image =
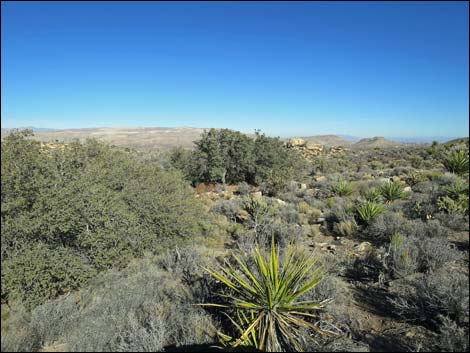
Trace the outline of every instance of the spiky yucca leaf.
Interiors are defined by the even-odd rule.
[[[333,193],[337,196],[347,196],[351,195],[354,191],[352,187],[349,183],[345,181],[341,181],[332,187],[332,189]]]
[[[236,339],[222,333],[224,341],[234,347],[242,345],[251,345],[262,351],[280,351],[293,348],[302,352],[300,330],[304,328],[326,334],[308,319],[315,317],[312,311],[322,308],[329,300],[319,302],[310,300],[300,302],[299,298],[317,286],[324,276],[323,267],[317,265],[317,261],[306,254],[297,253],[292,243],[288,248],[282,265],[279,259],[279,250],[272,239],[270,254],[263,254],[258,245],[251,255],[249,265],[248,257],[242,258],[234,256],[237,269],[226,260],[225,267],[220,266],[220,270],[205,269],[210,275],[230,289],[230,293],[222,295],[227,304],[201,304],[203,305],[229,308],[234,310],[238,318],[228,317],[240,334]]]
[[[368,224],[376,217],[380,214],[383,213],[383,209],[382,205],[374,202],[368,201],[366,201],[362,203],[357,207],[357,210],[360,220],[364,223]]]
[[[402,199],[408,196],[408,193],[404,191],[404,187],[401,183],[397,182],[386,182],[380,186],[379,189],[381,195],[384,200],[389,203],[399,199]]]
[[[469,167],[469,156],[468,151],[461,150],[459,151],[453,151],[444,159],[443,163],[447,170],[453,173],[461,175],[468,173]]]

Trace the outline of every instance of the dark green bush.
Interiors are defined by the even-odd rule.
[[[2,270],[2,292],[7,294],[8,298],[21,300],[28,309],[30,309],[48,300],[76,289],[83,285],[96,274],[95,269],[84,261],[77,253],[70,249],[62,247],[50,248],[42,244],[39,244],[22,252],[6,261]]]
[[[133,257],[140,256],[146,251],[155,251],[185,240],[196,232],[201,214],[201,208],[178,171],[165,171],[151,163],[140,162],[135,153],[112,147],[90,140],[83,144],[73,143],[52,149],[41,147],[39,143],[28,139],[26,133],[21,132],[9,135],[1,142],[1,178],[2,272],[12,275],[7,285],[2,287],[2,297],[12,290],[24,300],[35,305],[46,299],[59,294],[63,288],[81,286],[84,268],[91,267],[99,271],[115,266],[124,267]],[[42,289],[32,290],[29,284],[25,286],[19,285],[12,274],[21,270],[24,278],[34,278],[38,275],[32,271],[38,266],[52,266],[48,262],[70,263],[67,276],[63,275],[41,282]],[[37,264],[29,263],[25,257],[29,252],[38,253],[38,259],[44,258],[45,263]],[[51,255],[46,254],[46,248],[51,250]],[[44,244],[43,249],[36,244]],[[43,287],[51,283],[49,288]]]

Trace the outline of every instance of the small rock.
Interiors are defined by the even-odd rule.
[[[240,210],[236,215],[236,219],[239,221],[244,222],[248,220],[249,218],[249,213],[245,210]]]
[[[282,206],[286,205],[288,203],[280,199],[275,198],[273,201],[277,203]]]
[[[260,199],[262,196],[262,192],[260,191],[256,191],[258,192],[254,192],[250,194],[254,199]]]
[[[357,253],[363,254],[367,252],[373,248],[371,243],[369,242],[363,242],[355,246],[355,248],[354,248]]]
[[[412,190],[413,189],[409,186],[408,186],[404,188],[404,191],[407,192],[411,192]]]
[[[326,176],[318,176],[314,178],[316,180],[314,181],[321,182],[326,180]]]
[[[304,183],[300,183],[299,186],[300,190],[306,190],[307,189],[307,185]]]

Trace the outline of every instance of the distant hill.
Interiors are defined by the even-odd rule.
[[[69,143],[76,139],[80,141],[84,141],[88,138],[96,138],[97,140],[118,146],[134,148],[138,150],[147,151],[153,149],[169,149],[173,147],[180,146],[186,148],[190,148],[194,147],[193,142],[199,139],[202,133],[206,129],[200,128],[185,127],[167,128],[161,127],[139,128],[114,127],[110,128],[89,128],[60,130],[34,131],[34,139],[45,142],[54,141]],[[2,129],[2,139],[8,134],[11,129]]]
[[[393,147],[398,146],[401,144],[398,142],[388,140],[383,137],[373,137],[371,138],[364,138],[353,144],[352,143],[352,147],[357,148],[376,148],[376,147],[380,148]]]
[[[464,138],[460,138],[454,139],[445,143],[444,144],[444,145],[451,146],[459,146],[457,145],[469,147],[469,137],[462,137]]]

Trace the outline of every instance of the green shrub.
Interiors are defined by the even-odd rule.
[[[164,347],[207,343],[212,342],[215,336],[215,325],[209,316],[202,309],[190,304],[194,302],[189,288],[185,286],[175,274],[164,271],[151,258],[146,258],[131,263],[127,268],[119,272],[114,270],[98,275],[81,294],[80,311],[80,316],[71,331],[67,333],[70,351],[162,351]]]
[[[386,266],[392,277],[396,278],[405,277],[418,271],[418,256],[417,249],[409,245],[408,239],[404,236],[396,232],[391,238],[388,248],[386,260],[385,259]]]
[[[442,197],[438,198],[437,203],[439,209],[444,211],[450,214],[459,214],[463,215],[468,214],[469,208],[469,200],[468,196],[463,195],[459,195],[458,199],[453,199],[447,196]]]
[[[358,230],[358,226],[354,220],[355,219],[349,219],[335,224],[333,229],[334,231],[337,235],[345,237],[345,236],[350,237],[354,235],[355,235]]]
[[[11,274],[10,268],[14,267],[26,278],[35,278],[36,273],[27,273],[35,269],[35,265],[25,260],[23,254],[29,252],[40,252],[45,261],[54,261],[37,247],[43,243],[63,263],[70,263],[69,272],[54,279],[53,291],[35,294],[29,283],[19,292],[20,285],[2,286],[2,297],[9,295],[8,291],[13,290],[25,300],[32,295],[32,301],[36,306],[40,295],[43,301],[54,294],[60,294],[60,289],[82,284],[84,268],[92,267],[99,272],[114,266],[123,268],[132,258],[142,256],[145,251],[157,252],[161,249],[186,240],[197,231],[202,209],[178,171],[164,171],[153,163],[141,162],[136,153],[113,147],[91,140],[83,144],[73,143],[53,149],[41,147],[38,142],[27,139],[23,132],[8,136],[1,143],[1,181],[2,185],[1,214],[2,235],[1,240],[2,269]],[[11,276],[9,283],[17,283],[15,279]]]
[[[343,197],[344,196],[350,196],[354,191],[351,185],[345,181],[341,181],[332,187],[332,192],[337,196]]]
[[[408,280],[400,292],[400,294],[388,298],[391,310],[405,320],[425,324],[434,327],[439,327],[443,315],[463,325],[466,316],[468,316],[469,304],[469,287],[468,276],[454,270],[442,270],[431,275]]]
[[[374,188],[366,192],[364,195],[365,200],[370,202],[379,203],[382,201],[382,196],[380,190]]]
[[[363,223],[368,224],[379,215],[384,212],[382,205],[379,204],[374,202],[366,201],[362,203],[357,207],[357,211],[359,218]]]
[[[53,298],[79,288],[95,275],[96,271],[80,257],[70,249],[62,247],[54,248],[50,248],[42,244],[39,244],[34,247],[26,250],[5,262],[2,271],[2,291],[8,293],[8,297],[21,300],[28,309],[33,308],[49,299]]]
[[[444,165],[447,170],[453,173],[461,175],[468,173],[469,167],[469,156],[468,151],[462,150],[458,151],[453,151],[447,155],[443,162]]]

